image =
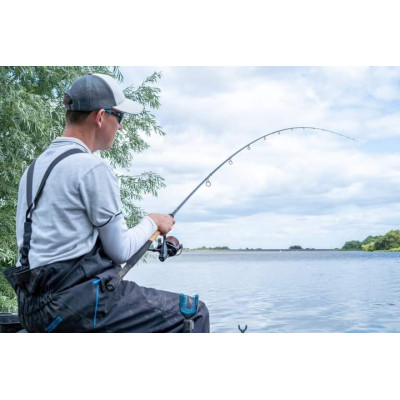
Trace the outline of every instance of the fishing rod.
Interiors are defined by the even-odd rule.
[[[291,130],[291,131],[299,129],[312,129],[327,132],[347,138],[347,139],[357,141],[357,140],[348,136],[339,133],[324,129],[311,127],[294,127],[290,128],[287,128],[275,131],[264,135],[252,141],[241,148],[230,156],[219,165],[205,178],[199,184],[182,202],[170,215],[174,217],[175,215],[180,209],[193,195],[205,182],[207,186],[211,186],[211,181],[210,183],[209,178],[215,173],[224,165],[228,162],[232,165],[233,163],[232,158],[242,151],[247,148],[249,151],[251,145],[263,139],[266,140],[267,137],[275,134],[279,134],[286,131]]]
[[[330,133],[357,142],[357,140],[349,136],[325,129],[313,127],[289,127],[291,128],[280,129],[264,135],[250,142],[242,147],[227,158],[202,180],[178,206],[170,215],[174,217],[183,206],[197,191],[205,182],[207,187],[211,186],[210,177],[216,173],[219,169],[227,163],[233,164],[232,158],[245,149],[250,150],[253,144],[270,136],[288,131],[299,130],[304,130],[308,129],[313,130]],[[118,275],[111,280],[106,286],[109,291],[113,291],[127,273],[142,257],[161,233],[157,230],[137,252],[128,260],[123,268],[119,271]],[[167,237],[163,236],[163,240],[159,239],[157,247],[151,250],[159,253],[159,257],[160,261],[164,261],[168,258],[173,256],[178,255],[182,252],[183,247],[175,237],[171,236]]]

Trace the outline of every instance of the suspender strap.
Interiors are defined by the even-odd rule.
[[[83,153],[83,151],[79,149],[72,149],[62,154],[52,161],[45,173],[43,177],[35,197],[31,203],[28,203],[29,206],[26,213],[26,218],[31,217],[33,210],[36,206],[42,193],[43,189],[48,177],[55,166],[57,164],[65,158],[73,154],[79,153]],[[32,199],[32,182],[26,184],[30,186],[31,193],[28,195],[27,193],[27,199],[29,195]],[[31,177],[31,181],[33,178],[33,169],[32,171]]]
[[[29,206],[32,202],[32,193],[33,175],[34,167],[36,160],[36,158],[29,167],[27,175],[26,196],[27,194],[27,205]]]
[[[23,245],[21,249],[21,256],[20,261],[22,269],[29,269],[29,260],[28,256],[30,248],[30,244],[32,232],[32,213],[34,209],[37,205],[48,177],[55,165],[65,158],[73,154],[79,153],[83,153],[83,151],[79,149],[72,149],[62,154],[52,161],[45,173],[43,177],[35,197],[33,201],[32,200],[33,194],[32,196],[33,179],[34,165],[36,160],[31,164],[28,170],[27,177],[27,200],[28,208],[26,214],[26,219],[24,224]]]

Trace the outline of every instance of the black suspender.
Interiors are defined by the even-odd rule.
[[[27,177],[27,186],[26,188],[27,202],[28,207],[32,202],[32,195],[33,175],[34,167],[36,160],[37,159],[35,159],[30,166],[28,170]]]
[[[72,149],[60,155],[55,159],[51,163],[45,173],[40,184],[37,192],[33,201],[32,200],[33,194],[32,196],[33,177],[34,167],[36,160],[33,161],[28,170],[27,175],[27,202],[28,208],[26,214],[26,219],[24,224],[23,245],[21,251],[21,259],[20,257],[21,268],[25,269],[29,269],[29,260],[28,256],[30,248],[30,244],[32,232],[32,213],[34,209],[37,205],[48,177],[55,165],[65,158],[73,154],[79,153],[83,153],[85,151],[78,149]]]

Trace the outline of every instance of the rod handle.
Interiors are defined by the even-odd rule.
[[[141,258],[151,245],[157,238],[161,233],[157,230],[134,255],[128,260],[123,268],[121,268],[117,275],[109,281],[106,285],[107,290],[111,292],[115,290],[115,289],[121,282],[123,278],[129,271]]]

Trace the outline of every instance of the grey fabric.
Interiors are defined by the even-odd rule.
[[[103,226],[98,228],[99,234],[105,253],[116,263],[120,264],[124,263],[134,254],[138,251],[143,244],[143,241],[148,239],[157,229],[157,226],[153,220],[149,217],[144,217],[134,228],[129,229],[123,216],[120,214],[114,218],[108,223]]]
[[[101,78],[95,75],[87,75],[76,80],[71,87],[66,93],[72,98],[72,103],[68,109],[75,111],[90,111],[105,108],[111,108],[117,105],[114,95],[109,85]]]
[[[46,169],[55,158],[68,150],[73,148],[82,149],[85,153],[70,156],[55,166],[48,179],[40,201],[32,215],[33,227],[31,246],[29,257],[31,269],[56,262],[76,258],[89,252],[93,247],[99,234],[98,227],[104,226],[118,216],[120,220],[118,226],[122,230],[121,235],[127,237],[121,244],[129,241],[129,247],[122,250],[114,244],[113,254],[107,254],[111,258],[120,252],[114,262],[122,262],[121,257],[127,259],[155,232],[156,226],[149,220],[130,230],[125,229],[124,219],[121,214],[122,204],[120,197],[120,188],[114,173],[104,160],[91,153],[87,147],[78,139],[61,137],[54,140],[48,149],[36,160],[33,178],[33,192],[35,196]],[[26,188],[27,172],[25,172],[21,180],[19,189],[16,224],[17,242],[20,251],[23,245],[23,229],[27,207]]]

